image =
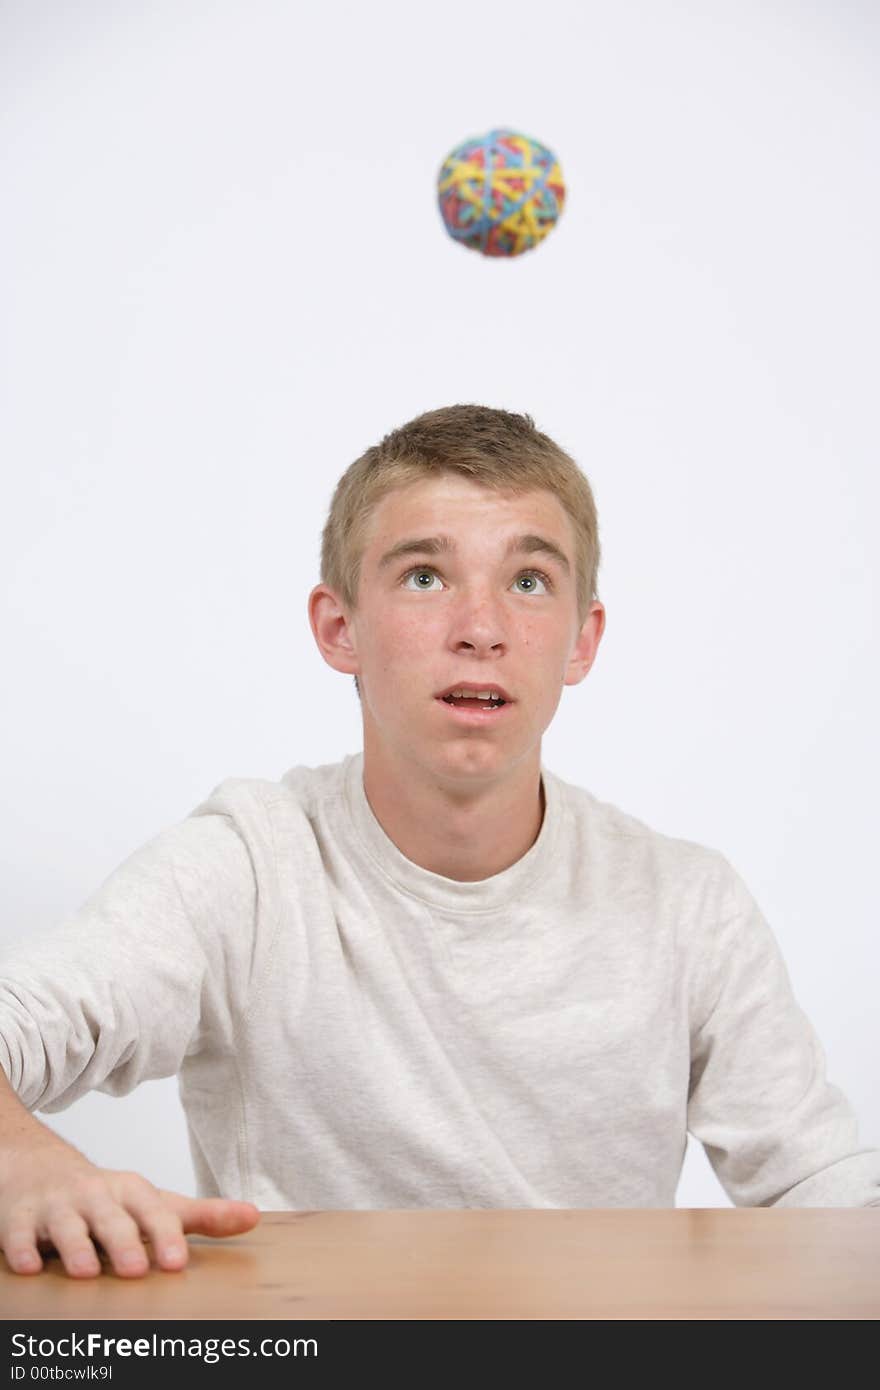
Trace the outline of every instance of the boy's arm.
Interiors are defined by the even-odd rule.
[[[150,1240],[157,1266],[168,1271],[184,1268],[188,1258],[187,1233],[227,1237],[251,1229],[259,1219],[259,1210],[250,1203],[217,1199],[195,1199],[156,1188],[138,1174],[100,1169],[26,1110],[0,1069],[0,1243],[12,1272],[23,1274],[38,1273],[43,1266],[39,1245],[52,1245],[58,1252],[68,1275],[87,1278],[102,1272],[94,1241],[102,1245],[117,1275],[133,1278],[145,1274],[151,1266],[142,1239]]]
[[[816,1032],[794,997],[786,965],[771,929],[739,876],[727,865],[731,876],[727,911],[704,948],[693,982],[691,1000],[691,1074],[687,1128],[701,1143],[726,1192],[737,1206],[867,1207],[880,1205],[880,1150],[859,1144],[857,1120],[845,1095],[827,1079],[825,1056]]]
[[[0,1244],[13,1268],[23,1273],[42,1268],[37,1243],[56,1245],[68,1273],[99,1273],[93,1240],[102,1243],[118,1273],[141,1274],[147,1267],[141,1236],[152,1241],[160,1267],[177,1269],[186,1262],[186,1231],[227,1236],[254,1225],[258,1212],[250,1203],[194,1199],[158,1190],[139,1175],[100,1169],[29,1113],[60,1110],[93,1088],[124,1095],[142,1081],[178,1073],[185,1056],[198,1052],[221,1055],[235,1045],[235,1023],[249,986],[257,896],[253,868],[245,846],[227,816],[199,814],[162,833],[119,866],[94,895],[61,927],[0,960]],[[82,1271],[74,1266],[77,1255],[86,1261]]]

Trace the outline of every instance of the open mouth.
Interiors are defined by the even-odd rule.
[[[452,707],[464,709],[493,710],[503,706],[508,702],[498,697],[492,697],[485,699],[469,696],[458,696],[450,694],[442,697],[443,702]]]
[[[495,684],[482,686],[462,684],[447,689],[445,693],[436,695],[437,701],[447,707],[456,723],[478,727],[504,719],[506,710],[512,707],[513,702],[501,686]]]

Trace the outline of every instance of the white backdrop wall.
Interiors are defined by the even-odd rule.
[[[318,578],[319,535],[337,476],[369,444],[419,411],[463,400],[526,411],[579,460],[596,491],[604,556],[599,589],[609,620],[597,663],[584,685],[567,690],[543,746],[548,766],[663,831],[719,848],[743,876],[778,935],[798,997],[824,1042],[830,1074],[857,1107],[865,1143],[880,1143],[877,986],[878,426],[880,15],[868,2],[576,3],[314,4],[6,0],[0,7],[0,449],[2,453],[2,947],[52,929],[140,844],[185,815],[225,776],[279,777],[290,765],[334,761],[362,745],[354,683],[323,664],[308,627],[305,597]],[[570,191],[565,216],[544,245],[514,263],[487,261],[446,238],[433,200],[436,169],[453,144],[498,124],[522,129],[556,150]],[[174,1079],[117,1099],[93,1094],[49,1122],[101,1164],[140,1169],[161,1185],[192,1191],[192,1172]],[[689,1149],[678,1204],[728,1205],[700,1149]]]

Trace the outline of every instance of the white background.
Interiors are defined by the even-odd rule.
[[[318,578],[319,537],[336,478],[365,447],[419,411],[464,400],[526,411],[581,463],[596,492],[604,553],[599,589],[609,620],[597,663],[585,684],[567,690],[543,745],[546,765],[661,830],[720,849],[742,875],[777,933],[800,1001],[824,1042],[830,1074],[858,1110],[864,1143],[880,1143],[877,994],[878,424],[880,21],[869,2],[569,3],[319,4],[7,0],[0,8],[2,599],[2,946],[18,943],[64,919],[139,845],[186,814],[227,776],[279,777],[289,766],[334,761],[362,745],[354,683],[323,664],[308,627],[305,596]],[[452,145],[499,124],[523,130],[556,151],[570,192],[563,220],[538,250],[504,264],[464,250],[445,236],[435,204],[435,172]],[[138,1168],[160,1184],[192,1191],[191,1163],[174,1079],[117,1100],[93,1094],[50,1122],[104,1165]],[[729,1204],[700,1149],[690,1149],[678,1196],[680,1206]]]

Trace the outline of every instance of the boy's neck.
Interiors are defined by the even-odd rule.
[[[422,767],[408,765],[404,773],[396,770],[392,760],[371,748],[367,739],[364,750],[364,790],[371,809],[386,834],[407,859],[425,869],[451,879],[466,882],[480,881],[498,874],[522,858],[536,840],[542,824],[545,806],[539,756],[514,769],[503,782],[487,782],[464,795],[460,784],[444,784]]]

